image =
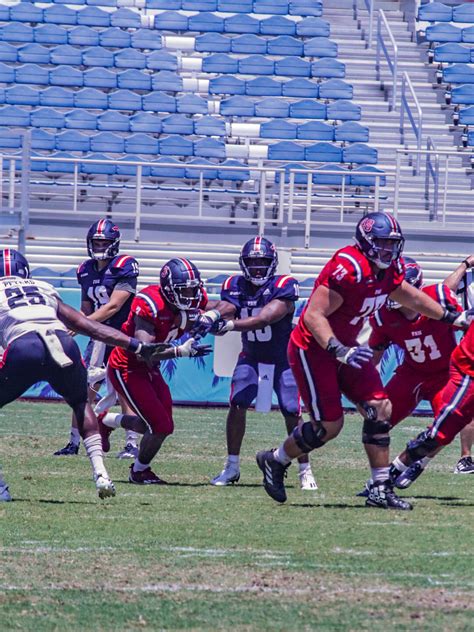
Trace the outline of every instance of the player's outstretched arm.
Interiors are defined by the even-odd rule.
[[[273,299],[266,305],[262,309],[258,315],[252,316],[237,320],[227,320],[224,325],[218,333],[223,333],[234,330],[240,332],[244,332],[261,329],[280,321],[287,315],[293,312],[294,308],[294,302],[289,300]]]
[[[474,267],[474,255],[470,255],[444,280],[444,284],[447,285],[450,290],[455,291],[457,290],[467,270]]]

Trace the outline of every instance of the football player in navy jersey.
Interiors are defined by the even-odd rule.
[[[133,257],[119,253],[121,232],[112,220],[100,219],[92,224],[88,231],[86,240],[89,257],[77,268],[77,279],[81,289],[81,310],[89,319],[101,322],[119,330],[127,318],[136,289],[139,270],[138,262]],[[97,387],[105,377],[105,368],[111,348],[99,342],[90,340],[85,354],[88,367],[89,399],[93,402],[97,392]],[[80,437],[76,420],[73,414],[69,444],[55,452],[55,456],[76,455],[79,449]],[[137,453],[137,434],[127,430],[125,448],[118,454],[118,458],[134,458]],[[120,401],[124,415],[132,412],[125,402]]]
[[[278,257],[275,245],[263,237],[257,237],[248,241],[242,248],[239,263],[243,274],[229,277],[222,285],[221,300],[233,305],[233,320],[219,321],[214,329],[218,333],[225,333],[232,330],[242,332],[242,349],[232,377],[230,404],[226,425],[228,456],[223,471],[210,482],[215,486],[224,486],[237,482],[240,478],[240,451],[246,427],[246,412],[255,399],[257,411],[270,411],[273,390],[275,391],[289,434],[298,423],[300,419],[299,395],[294,377],[288,363],[286,352],[291,331],[296,302],[299,296],[299,286],[297,280],[288,275],[276,275]],[[306,454],[299,459],[299,474],[301,489],[318,489]]]

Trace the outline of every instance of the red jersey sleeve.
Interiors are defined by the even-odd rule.
[[[392,276],[393,284],[392,291],[396,290],[402,283],[405,278],[405,269],[403,264],[400,259],[393,263],[393,272]]]
[[[131,313],[153,323],[154,323],[158,315],[159,307],[154,299],[143,291],[137,294],[134,298],[131,305]]]
[[[337,292],[353,286],[359,283],[362,278],[362,274],[360,266],[355,258],[342,252],[337,252],[327,264],[324,276],[321,280],[321,284]]]
[[[441,305],[445,309],[449,307],[459,312],[463,310],[457,299],[453,291],[444,283],[433,284],[422,288],[422,291]]]
[[[368,343],[369,347],[373,349],[384,349],[388,347],[391,343],[390,338],[384,330],[383,317],[380,310],[372,315],[369,321],[371,328],[371,332]]]

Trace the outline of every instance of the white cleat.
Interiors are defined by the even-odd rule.
[[[239,482],[240,476],[240,472],[239,468],[233,465],[226,463],[224,468],[219,475],[215,477],[211,480],[211,484],[215,486],[225,486]]]
[[[118,453],[116,458],[121,459],[134,459],[138,457],[138,451],[139,451],[137,446],[130,443],[127,443],[124,448],[123,450],[122,450]]]
[[[7,484],[2,480],[0,478],[0,502],[8,502],[12,501],[12,498],[9,492],[9,488]]]
[[[116,493],[115,487],[113,483],[109,477],[105,474],[99,474],[96,478],[95,483],[99,498],[104,499],[110,497],[114,497]]]
[[[301,490],[308,491],[314,491],[318,489],[318,485],[310,468],[298,473],[300,482],[300,486]]]

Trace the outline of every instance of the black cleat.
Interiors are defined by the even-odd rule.
[[[367,498],[369,495],[369,491],[370,487],[372,484],[372,479],[368,479],[363,490],[356,494],[357,497],[362,497]]]
[[[410,467],[398,476],[395,481],[395,486],[400,489],[406,489],[423,473],[424,469],[419,461],[413,463]]]
[[[77,455],[79,451],[79,444],[75,444],[71,442],[69,442],[65,447],[59,450],[54,453],[54,456],[66,456]]]
[[[402,474],[401,470],[397,469],[394,465],[393,463],[390,464],[389,473],[389,480],[392,485],[394,485],[396,480]]]
[[[474,462],[471,456],[467,456],[460,459],[454,469],[454,474],[469,474],[474,473]]]
[[[392,484],[388,481],[374,482],[370,487],[368,496],[365,505],[368,507],[373,507],[386,509],[407,510],[412,510],[413,508],[411,504],[396,495],[393,490]]]
[[[269,496],[279,503],[284,503],[287,499],[284,483],[284,479],[288,468],[290,464],[284,466],[274,458],[273,451],[269,450],[270,451],[261,451],[257,453],[256,458],[257,463],[264,475],[263,482],[265,490]]]

